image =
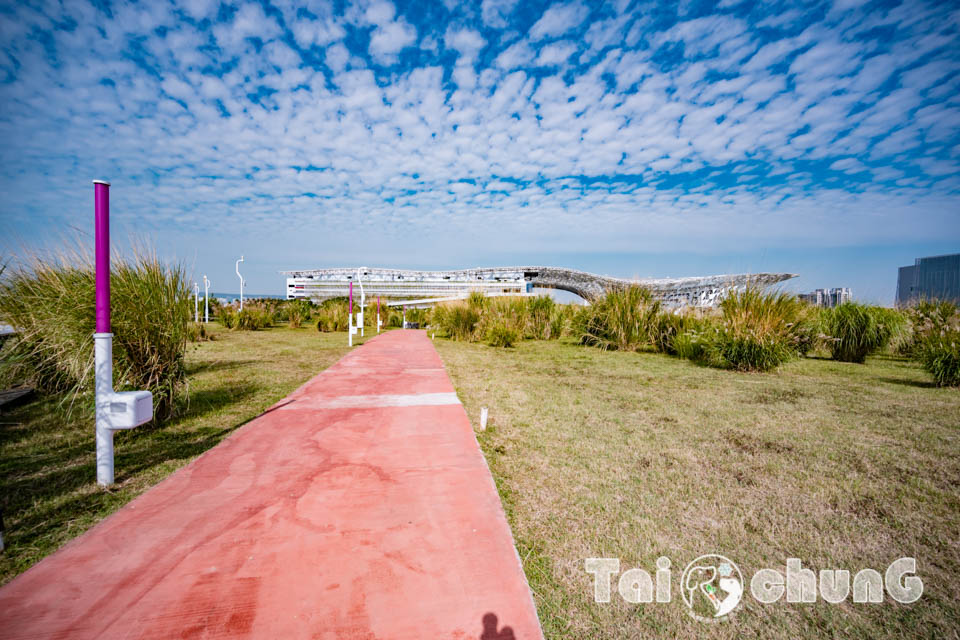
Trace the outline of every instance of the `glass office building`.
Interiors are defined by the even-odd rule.
[[[896,298],[897,306],[905,306],[922,299],[933,300],[949,300],[960,303],[960,253],[946,255],[917,258],[914,265],[899,268]]]

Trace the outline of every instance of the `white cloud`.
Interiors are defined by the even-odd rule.
[[[571,42],[561,41],[545,46],[541,49],[536,61],[536,66],[544,66],[546,67],[564,64],[576,50],[577,46]]]
[[[390,64],[396,61],[396,54],[405,48],[413,45],[417,39],[416,29],[404,20],[400,20],[392,22],[388,22],[377,27],[371,35],[369,50],[374,59],[383,64]]]
[[[567,4],[555,5],[548,8],[541,17],[531,28],[529,34],[531,40],[536,41],[547,38],[560,36],[580,26],[589,13],[588,9],[578,1],[574,1]]]
[[[447,30],[444,39],[446,46],[456,50],[460,53],[461,59],[464,63],[471,63],[476,57],[479,51],[486,45],[486,41],[477,31],[470,29],[451,29]]]
[[[315,45],[323,47],[346,36],[343,27],[334,20],[322,18],[318,20],[299,19],[294,21],[290,28],[299,46],[305,49]]]
[[[502,52],[495,60],[495,64],[502,69],[508,70],[529,64],[533,60],[534,52],[526,41],[519,41]]]
[[[218,43],[230,53],[240,53],[245,49],[244,40],[248,38],[258,38],[264,41],[268,41],[279,36],[282,32],[275,19],[266,15],[259,4],[243,4],[235,14],[232,23],[218,23],[214,28],[214,34]]]
[[[481,15],[484,23],[489,27],[500,28],[507,26],[508,20],[519,0],[483,0],[481,6]]]

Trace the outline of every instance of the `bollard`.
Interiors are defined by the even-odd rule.
[[[96,319],[94,339],[94,355],[96,454],[97,481],[102,486],[108,486],[114,482],[114,452],[113,437],[116,430],[133,428],[152,419],[152,394],[148,391],[118,392],[113,391],[112,366],[112,339],[110,313],[109,183],[95,179],[95,245]]]
[[[377,333],[379,334],[381,330],[381,326],[382,322],[381,319],[381,309],[380,296],[377,296]]]
[[[485,431],[487,426],[488,418],[488,408],[482,406],[480,416],[480,430]]]

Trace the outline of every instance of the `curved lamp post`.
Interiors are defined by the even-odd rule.
[[[236,261],[236,272],[240,280],[240,310],[243,311],[243,302],[244,300],[243,295],[244,281],[242,276],[239,271],[239,264],[244,261],[243,254],[240,259]]]
[[[109,229],[109,183],[101,180],[94,180],[95,190],[95,245],[96,319],[94,338],[95,375],[95,410],[97,482],[106,487],[114,482],[114,454],[113,435],[116,430],[133,428],[150,420],[153,416],[152,394],[148,391],[116,392],[113,388],[112,353],[112,339],[110,313],[110,252]]]
[[[352,347],[352,340],[353,336],[357,331],[353,321],[353,281],[350,280],[349,287],[348,323],[348,346]]]
[[[358,315],[358,326],[360,330],[360,335],[364,337],[364,321],[365,299],[365,294],[362,282],[360,268],[357,271],[357,281],[360,287],[361,297]]]
[[[208,279],[204,273],[203,278],[204,282],[205,302],[205,309],[204,322],[207,323],[209,322],[209,286],[211,283]]]

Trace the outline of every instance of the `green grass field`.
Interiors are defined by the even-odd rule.
[[[211,447],[347,353],[346,334],[318,333],[312,325],[299,329],[275,328],[263,331],[225,331],[211,323],[217,340],[188,345],[188,403],[181,416],[157,429],[149,425],[115,435],[116,486],[104,491],[95,483],[94,428],[92,398],[79,399],[70,413],[62,398],[46,398],[0,415],[0,502],[7,531],[5,537],[6,549],[0,556],[0,583],[6,582]]]
[[[509,350],[437,339],[436,343],[475,427],[482,407],[489,407],[489,428],[478,436],[503,500],[547,638],[809,637],[954,638],[960,625],[960,603],[954,583],[960,569],[960,396],[956,389],[937,389],[916,363],[888,356],[871,357],[865,366],[811,358],[788,364],[775,374],[747,374],[701,367],[680,359],[657,354],[605,352],[564,342],[527,341]],[[904,555],[916,558],[925,590],[917,603],[843,604],[760,604],[747,592],[734,619],[713,625],[693,620],[680,598],[680,576],[686,564],[703,553],[720,553],[737,562],[747,581],[759,567],[784,570],[787,557],[795,557],[812,570],[873,568],[883,573],[892,561]],[[619,557],[622,570],[638,567],[653,575],[660,555],[672,560],[673,602],[629,605],[618,596],[616,577],[610,604],[593,602],[593,577],[584,570],[586,557]]]

